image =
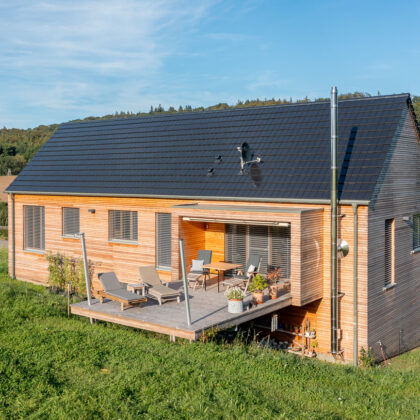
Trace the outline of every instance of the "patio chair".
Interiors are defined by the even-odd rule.
[[[101,304],[103,303],[103,299],[107,298],[111,300],[116,301],[121,303],[121,312],[125,309],[133,306],[139,304],[139,305],[143,302],[147,302],[147,298],[143,296],[140,296],[134,293],[127,291],[119,281],[115,273],[113,272],[107,272],[105,273],[99,273],[98,278],[103,287],[103,291],[99,291],[99,299]]]
[[[246,271],[241,270],[241,269],[236,272],[233,277],[225,279],[222,283],[222,285],[226,285],[229,290],[229,288],[237,286],[243,289],[244,293],[248,292],[249,283],[253,276],[259,272],[262,258],[260,255],[255,254],[251,254],[248,259],[246,267]]]
[[[197,260],[198,264],[196,266],[190,265],[189,267],[190,271],[187,275],[188,284],[191,288],[192,285],[194,291],[198,284],[199,285],[201,279],[201,285],[206,291],[206,281],[209,276],[209,269],[203,269],[202,265],[210,264],[212,257],[212,250],[198,250]]]
[[[180,300],[180,292],[163,285],[160,278],[155,266],[140,266],[139,269],[139,273],[140,281],[146,286],[147,290],[147,295],[152,298],[156,299],[160,305],[167,301],[176,299],[179,304]]]

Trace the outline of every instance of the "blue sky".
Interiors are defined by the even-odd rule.
[[[359,91],[386,94],[406,92],[420,95],[420,1],[366,0],[362,1],[292,0],[120,0],[0,1],[0,126],[24,128],[121,111],[148,111],[150,106],[211,105],[220,102],[235,103],[239,100],[276,97],[312,98],[328,96],[332,85],[337,85],[340,92]]]

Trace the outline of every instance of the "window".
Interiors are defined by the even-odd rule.
[[[413,249],[415,250],[420,249],[420,214],[417,214],[413,216]]]
[[[156,213],[156,264],[157,268],[165,270],[171,270],[171,213]]]
[[[262,257],[260,269],[261,273],[267,273],[271,266],[276,268],[280,268],[281,278],[290,278],[290,226],[286,227],[282,227],[253,225],[248,226],[244,225],[227,224],[225,234],[225,252],[226,260],[245,266],[248,258],[250,254],[257,254]]]
[[[109,241],[124,242],[137,243],[138,237],[138,229],[137,212],[135,211],[109,210]]]
[[[62,208],[62,235],[65,237],[73,237],[80,232],[80,217],[78,208]]]
[[[385,259],[384,263],[385,269],[385,287],[389,286],[395,282],[395,253],[394,249],[395,245],[395,219],[386,219],[385,222]]]
[[[45,224],[44,219],[45,221],[45,211],[43,206],[24,206],[24,250],[45,250],[45,241],[44,236]]]

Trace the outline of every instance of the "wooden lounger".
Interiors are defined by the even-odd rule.
[[[103,303],[103,299],[107,298],[111,300],[116,301],[121,303],[121,311],[124,311],[124,309],[132,307],[135,305],[141,305],[142,302],[147,302],[147,298],[144,296],[140,296],[134,293],[127,291],[118,280],[114,272],[98,273],[98,277],[104,289],[105,290],[99,291],[99,297],[100,303]]]

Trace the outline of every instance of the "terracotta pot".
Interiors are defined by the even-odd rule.
[[[263,292],[252,292],[253,299],[254,303],[258,304],[262,304],[263,302]]]

